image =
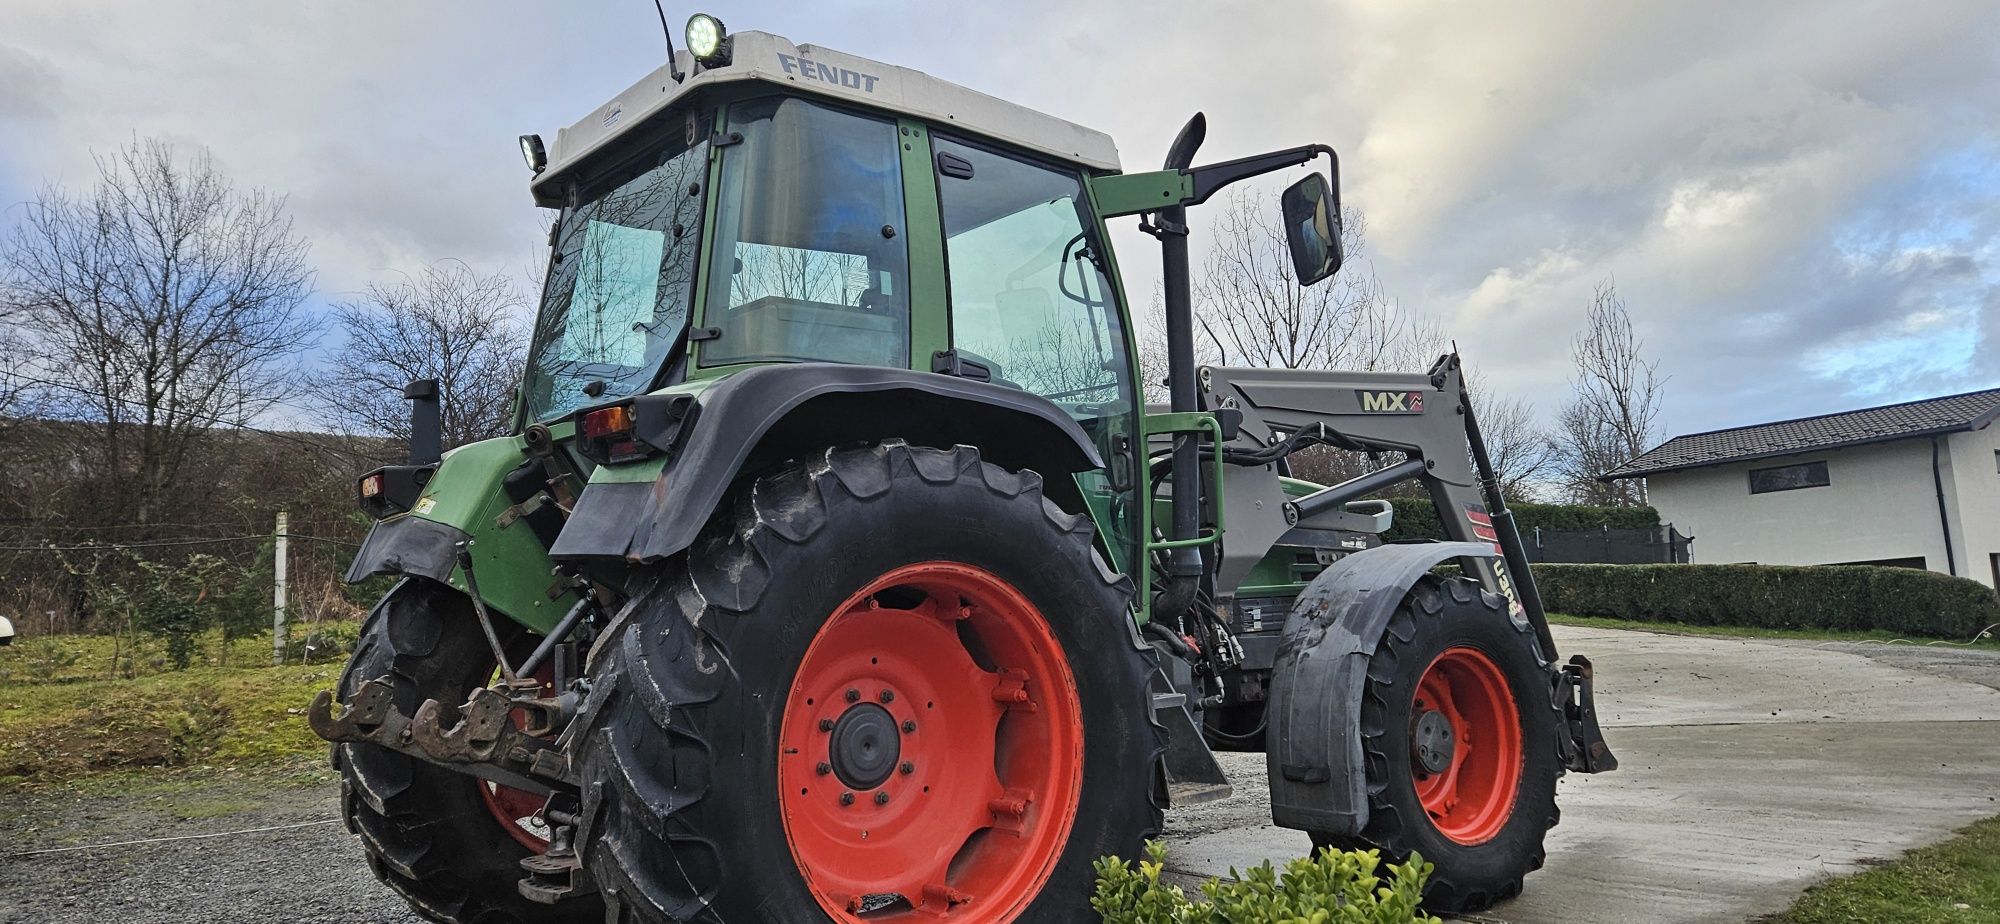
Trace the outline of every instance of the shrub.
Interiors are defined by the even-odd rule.
[[[1797,629],[1876,630],[1945,638],[1965,638],[2000,620],[2000,600],[1993,591],[1972,580],[1915,569],[1865,566],[1629,565],[1535,564],[1534,577],[1549,612],[1699,625],[1721,625]]]
[[[1661,525],[1658,511],[1651,507],[1617,507],[1519,503],[1507,505],[1514,516],[1517,528],[1523,535],[1531,535],[1535,528],[1556,531],[1593,530],[1607,527],[1614,529],[1653,529]],[[1384,538],[1389,541],[1418,540],[1442,540],[1447,538],[1431,501],[1423,498],[1393,498],[1394,515],[1392,527]]]
[[[1432,867],[1414,856],[1408,864],[1390,865],[1386,882],[1375,873],[1380,862],[1378,851],[1321,851],[1312,857],[1292,860],[1281,876],[1267,861],[1240,877],[1232,868],[1229,882],[1211,880],[1201,886],[1206,904],[1191,901],[1180,887],[1160,883],[1167,848],[1159,842],[1147,843],[1147,858],[1130,865],[1113,856],[1097,861],[1098,888],[1090,903],[1107,924],[1441,924],[1440,919],[1422,913],[1417,907]]]

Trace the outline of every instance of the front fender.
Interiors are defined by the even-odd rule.
[[[829,363],[795,363],[755,367],[732,375],[703,390],[682,446],[670,459],[600,467],[582,493],[550,555],[567,560],[614,558],[645,563],[686,550],[738,477],[829,446],[894,439],[943,448],[958,444],[978,446],[986,459],[1009,469],[1033,468],[1046,476],[1050,495],[1063,504],[1062,490],[1075,491],[1071,479],[1052,476],[1103,467],[1098,450],[1078,424],[1051,401],[1025,391],[936,373]]]
[[[1452,559],[1496,556],[1493,546],[1469,541],[1387,545],[1348,555],[1327,568],[1304,589],[1287,618],[1272,677],[1267,712],[1267,765],[1273,822],[1282,827],[1335,834],[1357,834],[1367,822],[1366,770],[1359,727],[1361,700],[1370,657],[1396,609],[1416,581],[1439,564]]]

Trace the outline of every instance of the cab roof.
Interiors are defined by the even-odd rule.
[[[625,135],[638,130],[677,101],[714,86],[748,91],[756,83],[842,100],[964,130],[1095,170],[1119,171],[1116,145],[1106,134],[909,69],[813,45],[795,45],[782,36],[748,30],[730,34],[731,63],[699,72],[685,50],[675,54],[685,80],[675,82],[671,68],[662,66],[572,126],[560,130],[548,151],[549,165],[530,185],[539,205],[560,205],[561,178],[576,164]]]

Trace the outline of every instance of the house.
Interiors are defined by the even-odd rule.
[[[1696,563],[1865,564],[1920,567],[2000,586],[2000,426],[2000,388],[1859,410],[1678,436],[1600,476],[1601,480],[1646,478],[1649,500],[1666,520],[1693,536],[1692,559]]]

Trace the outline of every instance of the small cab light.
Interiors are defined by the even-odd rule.
[[[360,480],[359,485],[360,496],[365,499],[378,497],[383,493],[384,477],[380,472],[368,474]]]
[[[629,405],[617,405],[590,412],[583,418],[583,430],[586,437],[593,439],[629,433],[633,427],[631,409]]]
[[[538,175],[547,168],[547,158],[546,151],[542,138],[537,134],[526,134],[519,137],[520,146],[524,159],[533,174]]]
[[[698,13],[689,19],[685,29],[685,37],[688,48],[693,57],[706,68],[729,64],[726,30],[720,20],[710,14]]]

